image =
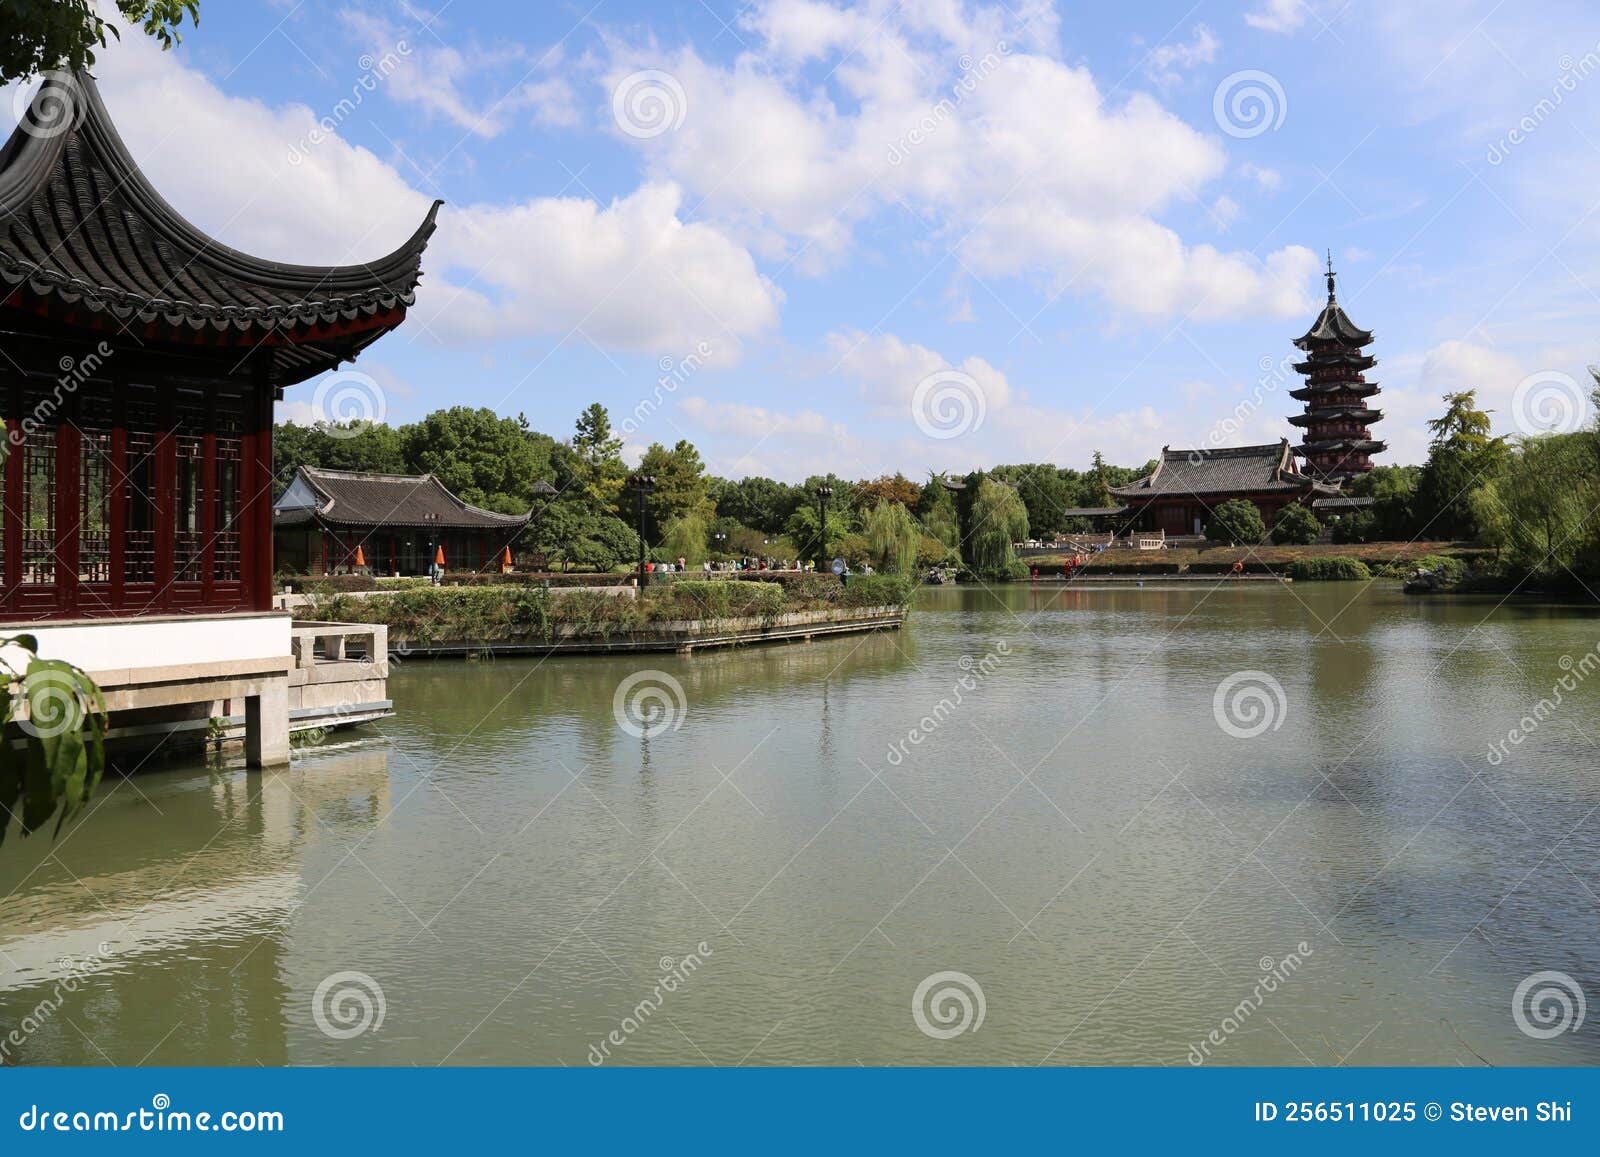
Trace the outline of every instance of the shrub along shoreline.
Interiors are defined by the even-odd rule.
[[[802,612],[837,612],[840,621],[848,621],[849,613],[888,606],[905,611],[916,588],[911,581],[892,575],[853,576],[846,585],[831,575],[808,575],[781,582],[669,579],[631,596],[596,590],[572,590],[513,584],[448,587],[427,586],[355,597],[341,594],[316,598],[304,616],[324,620],[382,624],[388,627],[391,647],[441,644],[544,643],[595,640],[608,641],[655,637],[674,629],[670,624],[694,622],[705,628],[745,626],[751,619],[769,627],[786,615]]]

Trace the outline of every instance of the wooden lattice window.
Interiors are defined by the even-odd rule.
[[[124,462],[124,520],[123,575],[127,584],[154,584],[156,580],[158,514],[158,453],[161,417],[158,399],[153,389],[137,386],[126,389],[123,405],[126,432]]]
[[[21,584],[25,586],[55,585],[56,581],[56,451],[57,441],[54,427],[26,433],[19,447],[14,447],[12,452],[22,455],[21,538]]]
[[[175,439],[175,504],[174,580],[180,582],[202,582],[205,548],[205,505],[209,498],[205,475],[205,442],[206,414],[204,396],[194,391],[180,391],[177,406],[177,427]]]
[[[83,428],[80,432],[78,536],[78,569],[80,582],[98,584],[111,582],[111,562],[112,438],[109,431]]]
[[[245,400],[242,396],[223,394],[217,397],[215,404],[215,486],[216,490],[215,529],[213,537],[213,575],[218,582],[236,582],[242,579],[240,512],[242,505],[243,424],[245,412]]]

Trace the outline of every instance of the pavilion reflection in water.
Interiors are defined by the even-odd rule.
[[[9,1048],[8,1063],[69,1065],[210,1063],[283,1065],[291,1060],[291,1026],[309,1018],[309,998],[325,971],[314,941],[298,927],[306,897],[358,839],[387,817],[393,806],[388,751],[375,747],[317,757],[302,770],[247,774],[237,769],[211,774],[145,777],[138,782],[144,796],[121,784],[95,814],[53,846],[41,839],[18,843],[0,888],[14,890],[0,910],[0,1036],[29,1025],[23,1043]],[[73,871],[73,838],[94,839],[91,874]]]

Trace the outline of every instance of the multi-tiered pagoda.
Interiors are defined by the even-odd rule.
[[[1369,427],[1383,417],[1382,411],[1372,408],[1369,399],[1380,391],[1376,383],[1367,382],[1364,375],[1377,361],[1362,350],[1373,342],[1373,334],[1355,326],[1336,301],[1334,273],[1330,253],[1327,274],[1328,302],[1310,330],[1293,343],[1309,356],[1293,368],[1307,379],[1305,386],[1290,393],[1292,397],[1307,404],[1304,414],[1290,416],[1289,423],[1304,430],[1303,440],[1293,451],[1305,459],[1308,473],[1320,480],[1339,483],[1372,470],[1371,455],[1385,451],[1386,443],[1372,438]]]

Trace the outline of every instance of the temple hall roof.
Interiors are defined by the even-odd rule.
[[[1111,493],[1120,500],[1137,500],[1166,495],[1178,496],[1286,492],[1304,492],[1317,487],[1312,478],[1299,472],[1286,437],[1275,444],[1207,449],[1177,449],[1163,447],[1155,472],[1126,486],[1111,488]]]
[[[530,514],[506,515],[481,509],[458,498],[431,474],[416,476],[340,471],[303,466],[273,508],[275,526],[315,523],[354,527],[407,527],[457,529],[515,529],[527,524]]]

